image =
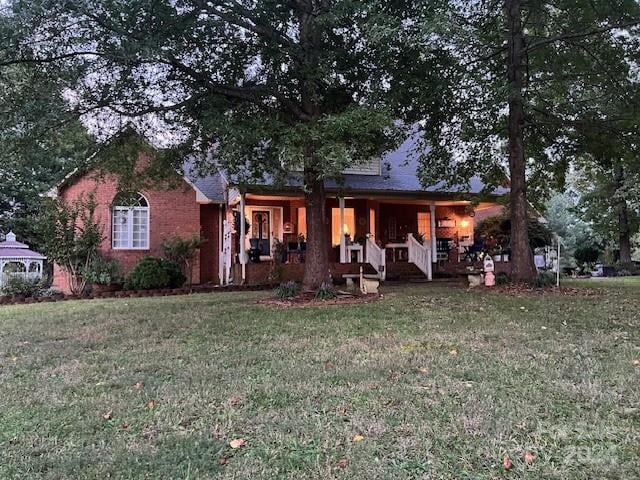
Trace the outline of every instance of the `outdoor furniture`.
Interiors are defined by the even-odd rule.
[[[346,279],[347,287],[354,287],[354,280],[358,280],[361,293],[366,294],[377,294],[379,286],[380,281],[377,275],[369,274],[364,274],[361,266],[359,274],[343,274],[342,277]]]
[[[452,238],[436,238],[436,243],[437,261],[440,263],[449,261],[450,249],[451,251]]]
[[[305,263],[306,242],[288,242],[287,245],[286,259],[287,263]]]
[[[352,244],[346,246],[347,252],[347,263],[352,263],[352,253],[355,252],[356,254],[357,263],[363,263],[364,251],[363,246],[359,244]]]

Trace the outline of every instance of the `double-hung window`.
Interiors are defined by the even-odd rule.
[[[137,193],[133,195],[120,194],[115,198],[112,210],[112,248],[117,249],[149,249],[149,205],[146,199],[143,195]]]

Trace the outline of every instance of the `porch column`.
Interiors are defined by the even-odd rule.
[[[338,197],[340,212],[340,257],[340,263],[346,263],[346,241],[344,229],[345,216],[344,208],[345,210],[345,199],[342,197]]]
[[[437,252],[436,229],[436,204],[430,204],[430,226],[432,257],[432,263],[437,263]]]
[[[219,216],[218,214],[218,280],[220,286],[224,285],[224,223],[223,208],[221,204],[218,207]]]
[[[241,193],[240,200],[240,236],[239,240],[240,246],[240,259],[242,275],[242,282],[244,285],[246,278],[246,251],[245,242],[246,238],[245,211],[245,195]]]

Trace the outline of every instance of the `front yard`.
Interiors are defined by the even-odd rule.
[[[538,478],[551,479],[638,478],[640,474],[640,282],[576,283],[596,287],[583,295],[507,296],[442,286],[416,285],[387,288],[381,302],[363,305],[281,309],[255,304],[269,293],[244,292],[176,297],[55,303],[0,308],[0,479],[75,478],[305,478],[427,478]],[[510,472],[502,467],[505,455],[514,463]],[[240,438],[247,443],[234,450],[229,443]],[[527,450],[536,456],[529,465],[522,458]]]

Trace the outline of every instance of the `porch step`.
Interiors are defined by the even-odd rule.
[[[391,281],[396,280],[417,281],[425,279],[427,278],[423,273],[415,264],[407,262],[395,262],[386,264],[386,279]]]

